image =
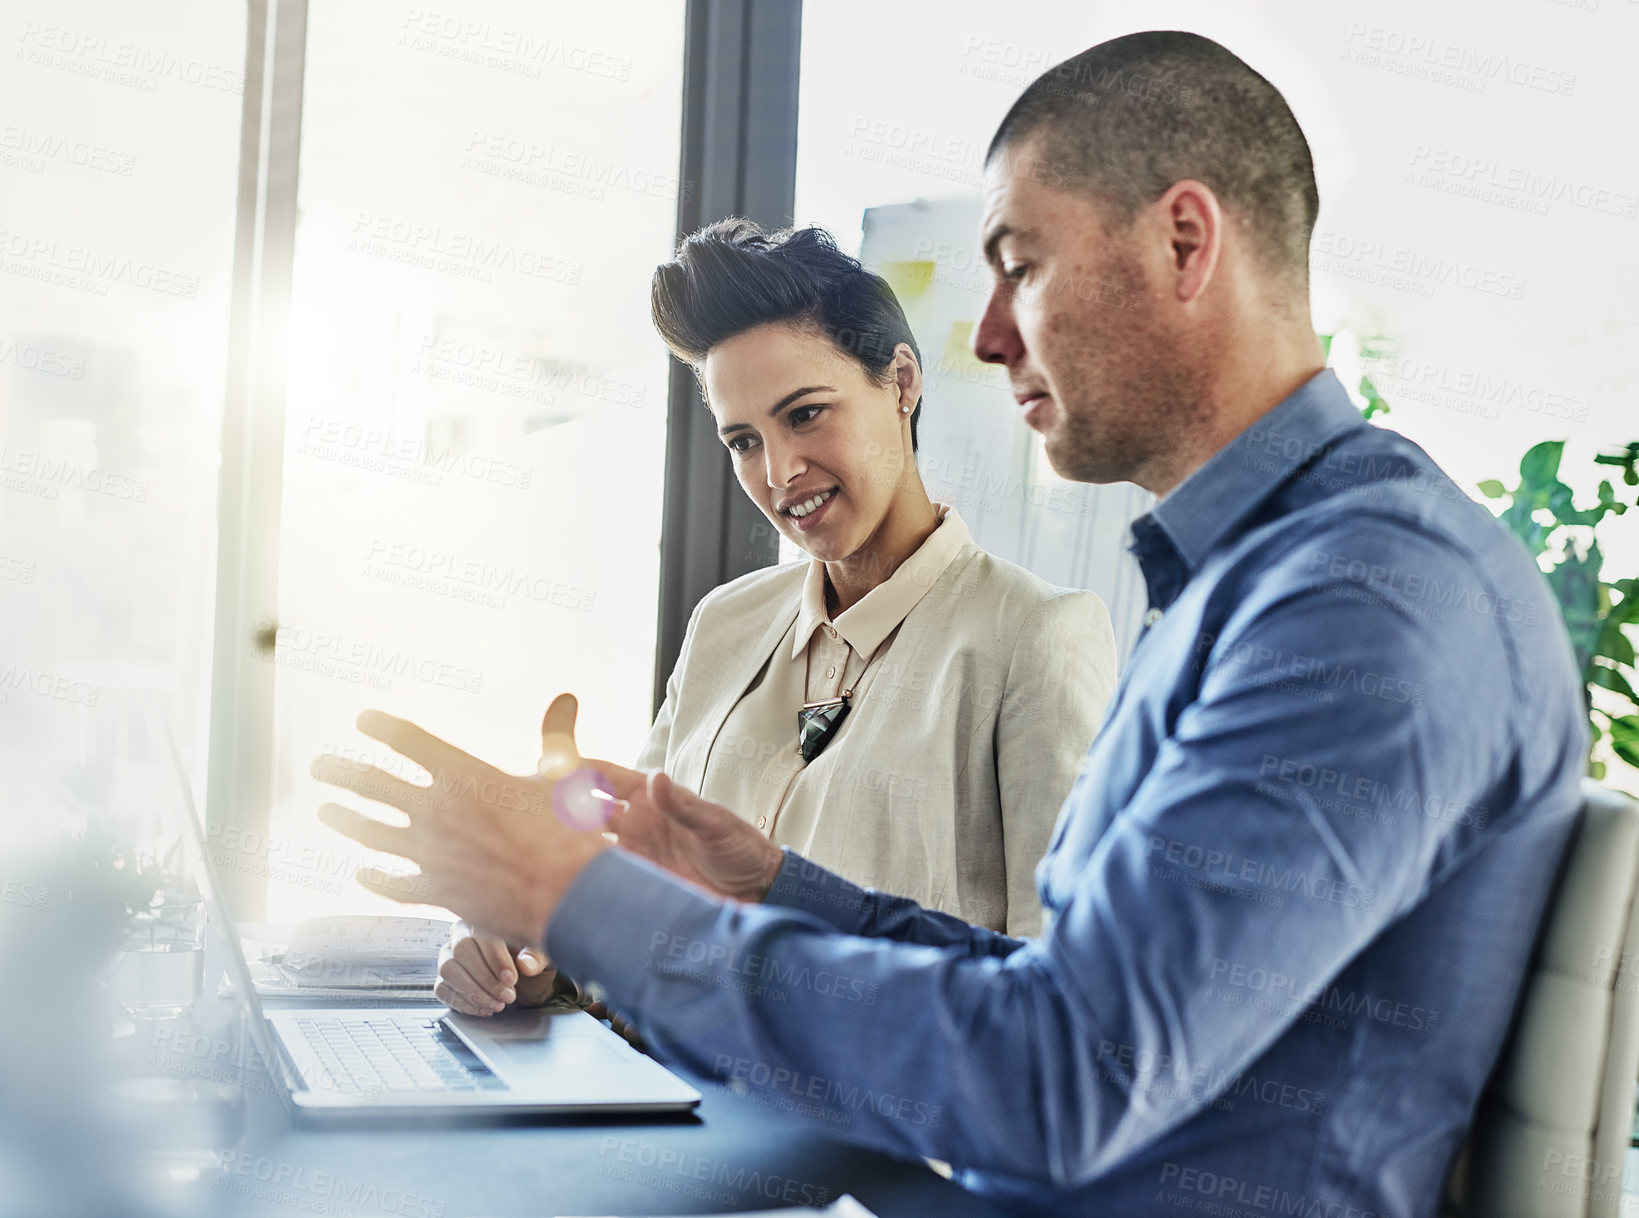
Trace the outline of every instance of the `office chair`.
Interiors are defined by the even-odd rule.
[[[1514,1030],[1478,1108],[1474,1124],[1448,1179],[1442,1211],[1444,1218],[1615,1218],[1618,1212],[1624,1164],[1634,1122],[1636,1076],[1639,1070],[1639,804],[1585,779],[1582,806],[1566,866],[1545,915],[1542,936],[1527,975]]]

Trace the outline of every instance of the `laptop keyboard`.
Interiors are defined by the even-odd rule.
[[[439,1020],[370,1019],[362,1018],[303,1018],[295,1022],[340,1091],[374,1098],[384,1093],[426,1093],[507,1090],[506,1084],[457,1036]]]

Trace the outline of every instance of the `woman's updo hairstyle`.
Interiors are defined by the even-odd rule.
[[[812,328],[857,362],[872,381],[885,386],[893,381],[889,369],[897,344],[904,343],[922,360],[915,338],[894,293],[885,280],[842,251],[828,232],[815,226],[769,233],[749,219],[734,217],[711,223],[682,240],[673,259],[655,269],[650,300],[654,324],[673,354],[698,372],[708,352],[721,342],[760,325],[782,321]],[[910,416],[913,452],[921,406],[919,399]]]

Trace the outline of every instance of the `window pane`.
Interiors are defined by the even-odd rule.
[[[533,770],[541,715],[554,693],[572,689],[581,699],[580,743],[588,755],[633,758],[650,725],[665,427],[666,355],[648,320],[648,279],[673,242],[678,190],[683,7],[663,0],[614,8],[510,1],[463,7],[458,17],[395,3],[320,0],[310,10],[284,475],[276,709],[279,779],[270,833],[269,917],[278,921],[324,909],[381,907],[350,879],[360,854],[314,820],[314,808],[335,794],[306,777],[310,758],[337,749],[386,761],[352,726],[359,709],[375,706],[415,720],[507,769]]]
[[[212,632],[218,440],[224,394],[245,40],[244,8],[216,3],[52,2],[0,9],[6,68],[0,75],[0,686],[0,768],[7,776],[7,831],[52,824],[58,814],[138,811],[155,758],[139,721],[148,707],[166,716],[201,779],[208,720],[208,670]]]

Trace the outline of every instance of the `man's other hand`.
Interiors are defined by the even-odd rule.
[[[609,823],[621,846],[718,895],[756,903],[765,897],[783,862],[783,852],[754,827],[726,807],[704,799],[673,782],[663,771],[644,774],[629,770],[611,777],[619,800]],[[606,773],[605,762],[591,762]]]

